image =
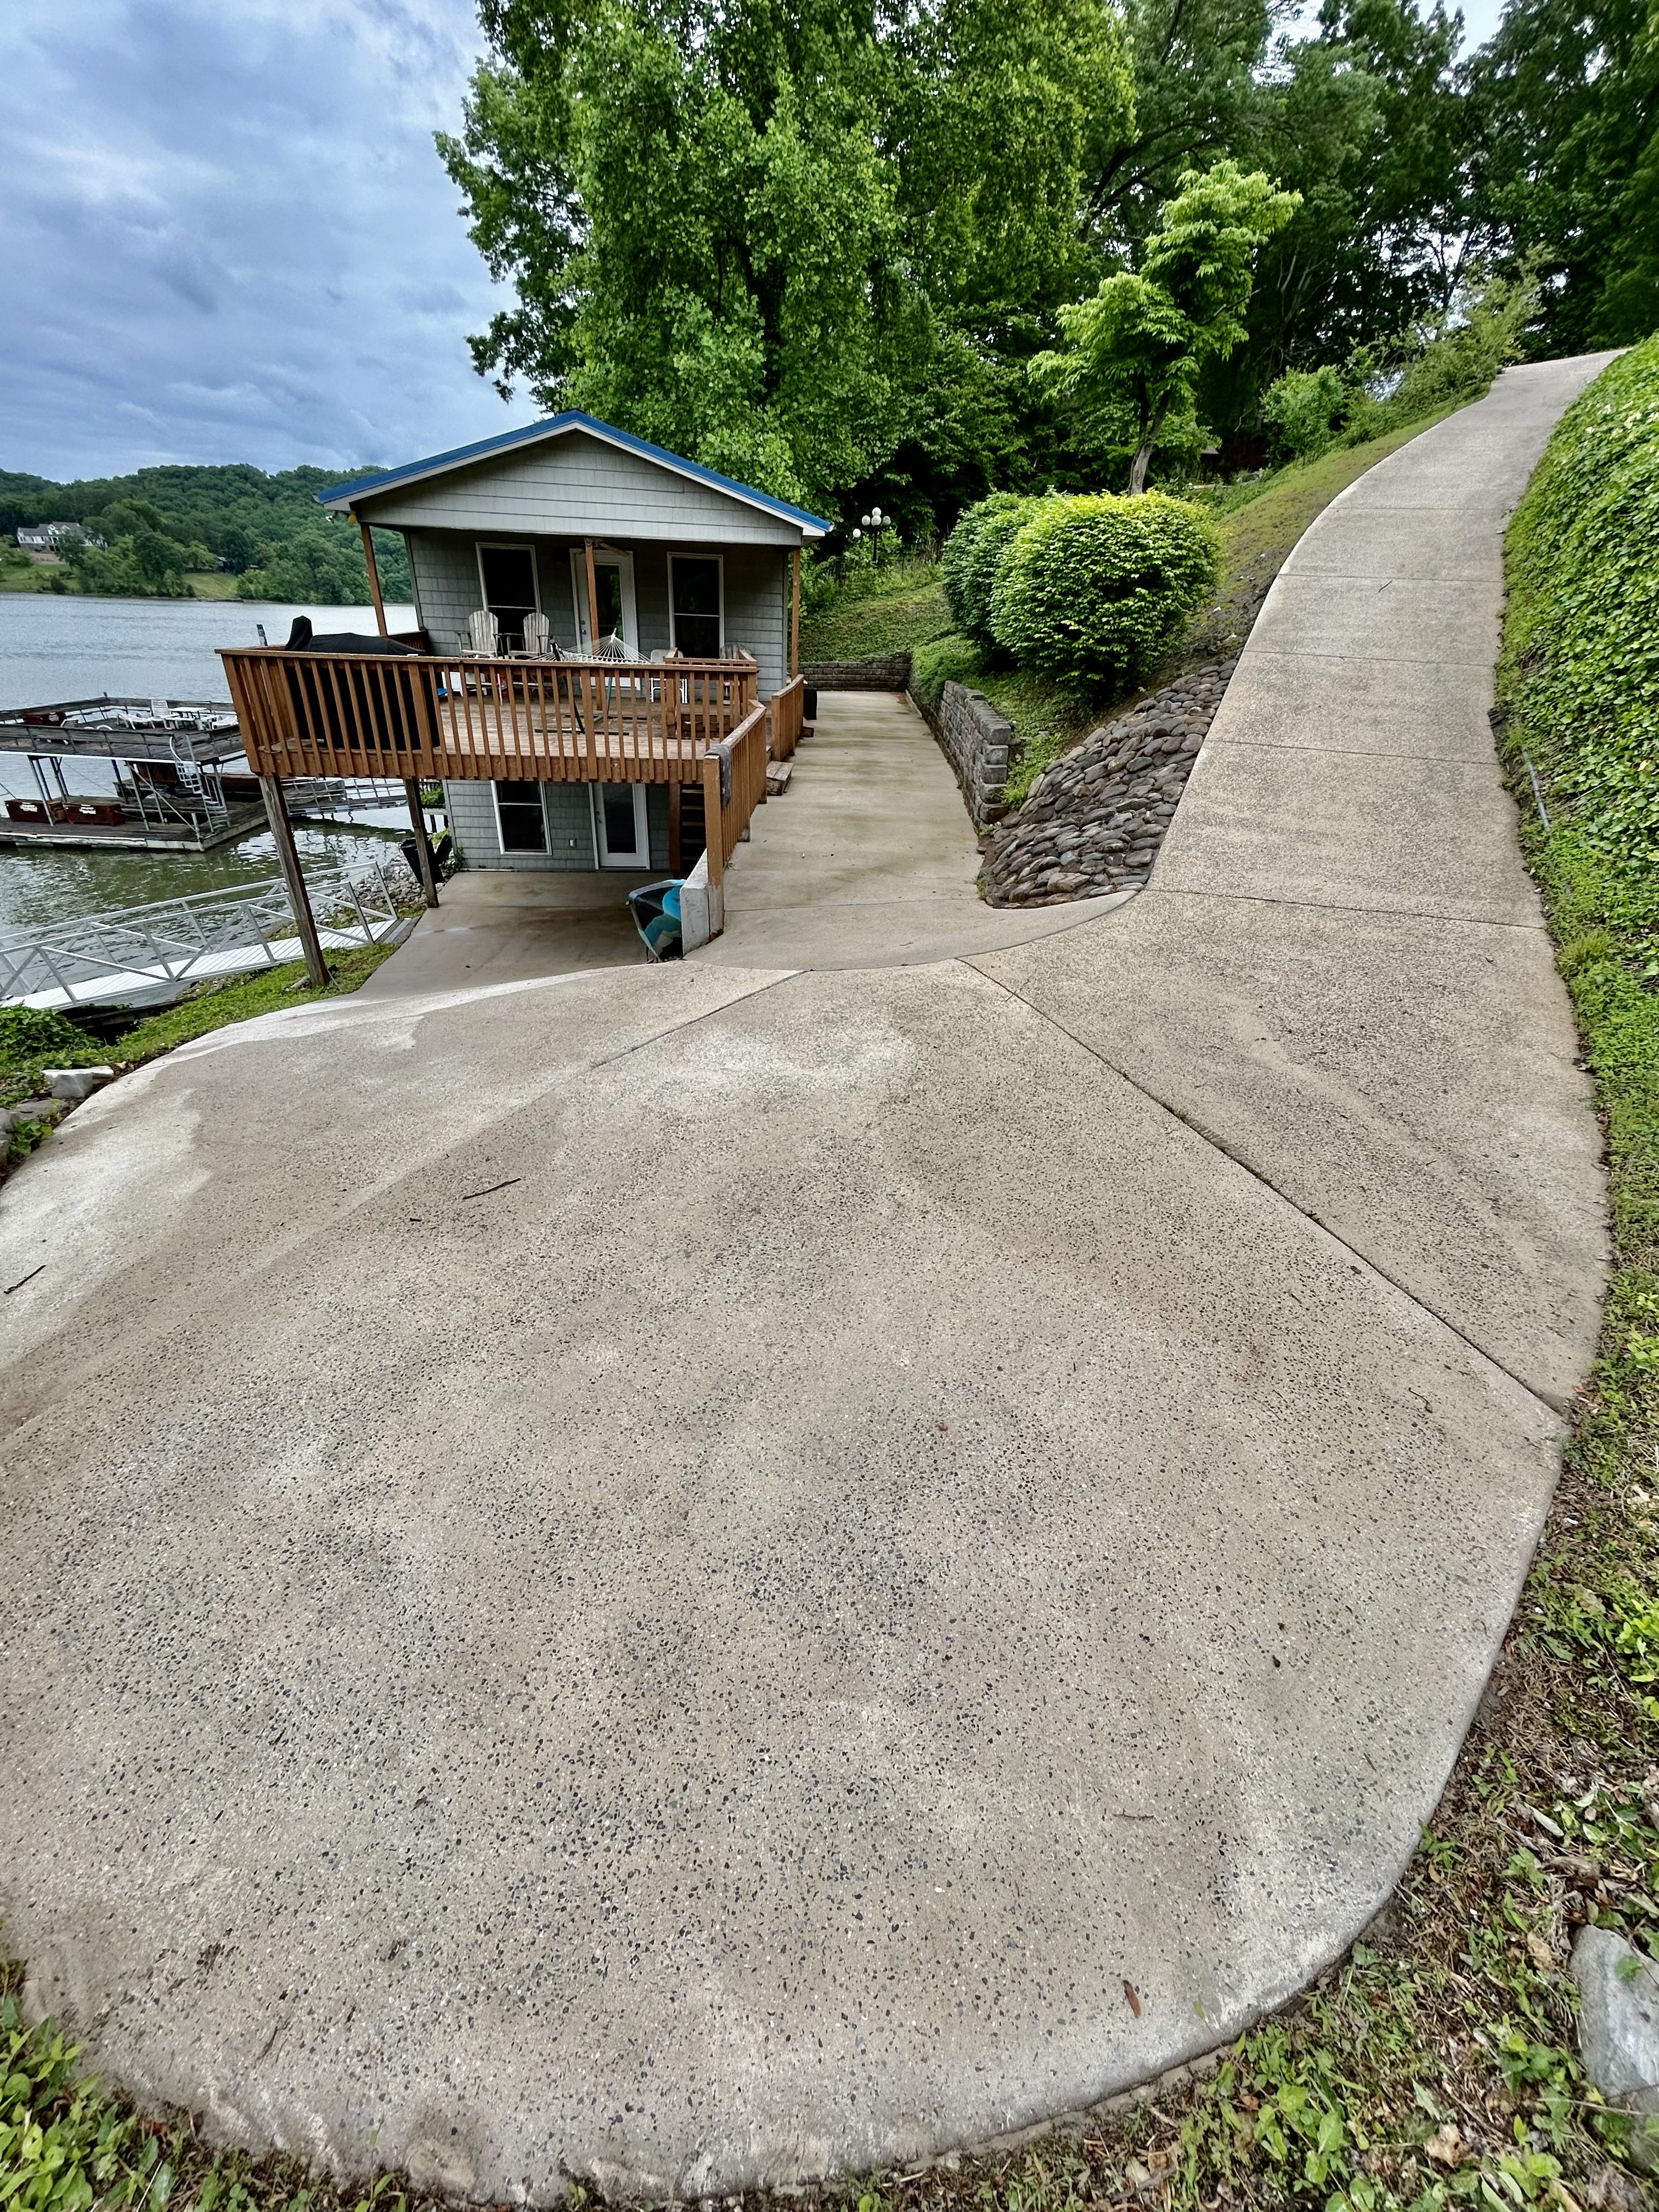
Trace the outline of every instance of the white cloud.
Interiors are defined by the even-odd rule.
[[[150,461],[250,460],[273,469],[307,460],[333,468],[414,457],[529,419],[526,406],[507,409],[472,370],[464,338],[502,303],[468,240],[430,134],[455,124],[480,40],[466,0],[6,0],[7,100],[0,118],[0,159],[10,180],[10,213],[0,237],[0,284],[9,306],[0,331],[0,466],[58,477],[113,472]]]

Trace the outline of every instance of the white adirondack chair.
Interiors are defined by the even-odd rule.
[[[486,658],[499,658],[501,654],[500,623],[495,614],[489,610],[478,610],[469,615],[467,629],[467,642],[462,650],[471,657]]]
[[[539,659],[555,659],[562,657],[552,640],[549,618],[544,615],[532,612],[526,616],[523,627],[523,653],[525,657]]]

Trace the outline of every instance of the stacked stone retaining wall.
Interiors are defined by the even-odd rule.
[[[929,725],[955,773],[975,830],[984,831],[1006,812],[1004,793],[1014,733],[1011,726],[983,695],[954,681],[949,681],[936,707],[912,691],[912,700]]]
[[[987,845],[980,883],[988,902],[997,906],[1055,903],[1138,888],[1145,884],[1196,757],[1225,691],[1236,659],[1194,670],[1095,732],[1037,778],[1019,811],[999,828]]]
[[[820,690],[896,692],[908,690],[911,673],[911,655],[906,652],[895,655],[860,659],[804,663],[800,672],[807,685]]]

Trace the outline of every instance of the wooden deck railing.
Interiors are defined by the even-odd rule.
[[[805,682],[799,675],[774,695],[769,703],[770,723],[770,757],[784,760],[793,755],[804,723]]]
[[[757,668],[751,659],[627,663],[334,653],[256,648],[221,650],[248,759],[256,773],[266,775],[629,781],[701,781],[708,746],[728,738],[757,711]]]
[[[721,886],[726,867],[755,811],[765,798],[768,750],[769,709],[758,704],[731,733],[709,747],[703,763],[704,832],[710,885]]]

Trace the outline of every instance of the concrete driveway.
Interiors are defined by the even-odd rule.
[[[949,763],[914,703],[902,694],[830,693],[821,695],[814,736],[798,748],[788,791],[755,812],[750,842],[739,846],[729,869],[724,933],[694,957],[701,962],[726,967],[847,968],[912,964],[1024,943],[1068,930],[1123,903],[1124,893],[1058,908],[1018,909],[990,908],[978,895],[979,847]]]
[[[1568,1014],[1485,735],[1503,517],[1588,363],[1527,368],[1383,464],[1321,519],[1275,587],[1145,894],[1040,943],[915,965],[629,967],[303,1008],[200,1042],[98,1097],[5,1188],[0,1234],[4,1299],[0,1905],[31,1991],[142,2096],[190,2103],[221,2133],[497,2200],[554,2197],[568,2173],[676,2197],[916,2157],[1089,2102],[1230,2036],[1337,1954],[1378,1907],[1436,1802],[1513,1605],[1555,1478],[1565,1402],[1590,1358],[1604,1261],[1597,1133]]]

